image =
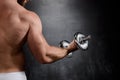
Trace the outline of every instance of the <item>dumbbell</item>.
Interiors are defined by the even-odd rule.
[[[86,36],[79,32],[78,32],[74,34],[74,41],[76,42],[78,49],[81,48],[83,50],[87,50],[88,46],[88,40],[92,37],[90,35]],[[67,48],[69,46],[70,42],[66,40],[64,40],[60,42],[59,46],[62,48]],[[67,57],[70,57],[68,58],[72,57],[72,53],[73,52],[69,53]]]
[[[74,39],[77,44],[78,48],[81,48],[83,50],[87,50],[88,46],[88,40],[92,38],[91,37],[90,35],[86,36],[79,32],[78,32],[74,34]]]

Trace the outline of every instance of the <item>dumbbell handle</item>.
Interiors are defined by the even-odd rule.
[[[91,35],[87,35],[89,36],[83,37],[80,41],[80,43],[82,43],[90,39],[91,39]]]

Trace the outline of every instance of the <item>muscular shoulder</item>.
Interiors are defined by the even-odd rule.
[[[31,11],[27,11],[26,10],[25,15],[23,15],[26,20],[28,21],[31,26],[37,26],[37,25],[41,26],[41,21],[39,16],[35,13]]]

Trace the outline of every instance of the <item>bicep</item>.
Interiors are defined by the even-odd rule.
[[[44,58],[43,57],[46,53],[46,48],[48,44],[47,43],[42,33],[42,26],[40,20],[36,20],[35,22],[31,24],[29,30],[27,40],[29,47],[32,53],[38,60],[43,60],[40,58]]]
[[[32,29],[30,28],[28,33],[28,37],[27,41],[29,46],[32,51],[33,52],[37,52],[39,50],[39,46],[43,45],[42,34],[38,29]]]

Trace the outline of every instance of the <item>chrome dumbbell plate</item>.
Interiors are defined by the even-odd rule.
[[[88,47],[88,39],[92,38],[91,37],[90,35],[88,36],[86,36],[80,33],[80,32],[77,32],[77,34],[76,32],[74,36],[75,40],[76,44],[77,42],[78,48],[80,48],[84,50],[86,50]]]

